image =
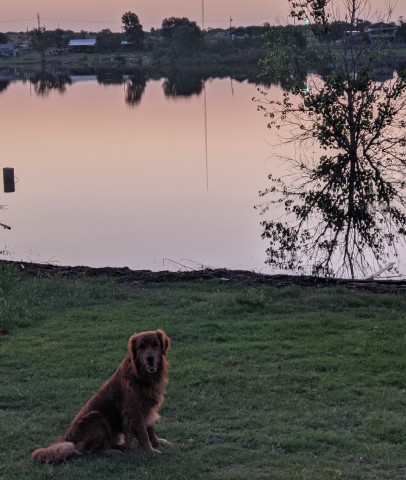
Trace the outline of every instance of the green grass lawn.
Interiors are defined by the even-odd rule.
[[[72,65],[86,67],[108,67],[117,66],[117,58],[125,59],[125,64],[127,67],[140,66],[143,60],[146,64],[150,62],[150,56],[146,53],[137,53],[117,52],[108,54],[92,53],[70,53],[59,56],[45,56],[45,64],[48,66],[60,66],[68,68]],[[37,52],[31,51],[15,57],[0,57],[0,67],[32,68],[34,70],[40,70],[42,67],[42,56]]]
[[[50,479],[180,479],[284,479],[288,480],[379,479],[406,479],[406,296],[357,293],[344,289],[316,289],[255,287],[212,280],[165,284],[120,284],[107,279],[36,279],[23,277],[0,265],[0,328],[10,333],[0,337],[0,476],[1,480]],[[34,464],[30,457],[31,450],[56,440],[82,405],[114,371],[126,353],[127,340],[132,333],[154,328],[163,328],[171,338],[169,387],[157,433],[173,442],[161,455],[127,453],[115,458],[84,457],[55,466]]]
[[[0,58],[0,67],[4,68],[5,67],[21,67],[33,65],[41,66],[41,55],[37,52],[31,51],[26,54],[14,57],[4,57]]]

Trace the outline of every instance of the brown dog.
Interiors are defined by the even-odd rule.
[[[120,452],[120,440],[125,439],[121,448],[141,451],[156,451],[159,446],[169,444],[167,440],[158,438],[155,433],[154,424],[159,418],[158,411],[164,399],[164,395],[167,384],[167,365],[166,354],[171,341],[161,329],[137,334],[130,337],[128,346],[129,353],[112,376],[82,408],[73,420],[65,433],[58,442],[46,448],[36,449],[32,454],[33,459],[40,462],[60,462],[76,454],[97,453],[108,455]]]

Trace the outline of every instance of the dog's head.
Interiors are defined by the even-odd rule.
[[[161,330],[156,330],[136,334],[130,337],[129,342],[129,353],[131,360],[136,372],[144,372],[148,374],[154,374],[158,372],[164,363],[167,351],[170,346],[170,338]]]

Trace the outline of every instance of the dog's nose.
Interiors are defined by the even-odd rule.
[[[154,356],[152,354],[148,354],[150,355],[147,355],[146,360],[147,358],[147,362],[149,365],[153,365],[154,363]]]

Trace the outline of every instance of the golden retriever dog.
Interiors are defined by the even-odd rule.
[[[167,440],[158,438],[154,429],[154,424],[159,418],[158,411],[163,402],[167,382],[167,363],[166,356],[171,341],[162,329],[135,334],[129,338],[128,354],[112,376],[82,408],[75,417],[66,431],[59,441],[45,448],[38,448],[32,454],[32,458],[39,462],[61,462],[74,455],[92,453],[111,455],[118,453],[124,448],[141,452],[159,452],[159,446],[170,444]]]

